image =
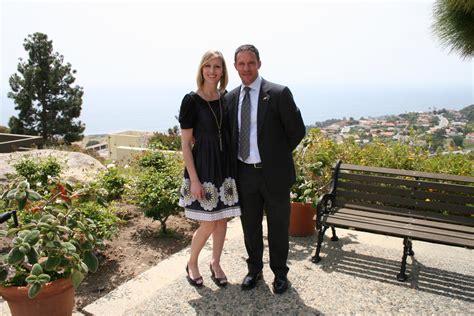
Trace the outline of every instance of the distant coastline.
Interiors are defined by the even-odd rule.
[[[352,83],[347,85],[313,84],[300,85],[289,82],[288,85],[292,92],[296,102],[302,113],[305,124],[309,125],[333,118],[351,117],[355,118],[366,117],[377,117],[385,115],[398,115],[403,113],[420,111],[425,112],[443,108],[457,110],[474,103],[472,88],[470,84],[426,86],[415,85],[398,87],[379,85],[359,85]],[[125,89],[117,89],[117,87],[91,88],[85,87],[83,103],[80,119],[86,126],[85,135],[106,134],[130,130],[166,132],[170,128],[179,124],[176,118],[184,94],[194,87],[185,87],[169,86],[167,87],[132,87]],[[6,126],[10,117],[19,114],[14,108],[13,100],[6,98],[6,93],[2,91],[0,114],[0,125]]]

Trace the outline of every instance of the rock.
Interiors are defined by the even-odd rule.
[[[74,182],[88,182],[94,180],[98,172],[107,169],[98,160],[86,154],[78,152],[74,152],[46,149],[44,150],[35,150],[24,152],[2,153],[0,155],[0,182],[5,182],[7,179],[6,175],[15,173],[13,166],[16,163],[23,157],[27,157],[36,161],[38,158],[46,158],[49,156],[55,157],[62,167],[61,176],[63,180]]]

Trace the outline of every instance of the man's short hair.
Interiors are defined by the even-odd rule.
[[[236,62],[238,53],[245,51],[249,51],[253,52],[256,56],[257,60],[260,61],[259,51],[258,50],[254,45],[249,44],[245,44],[238,47],[235,52],[234,58],[234,62]]]

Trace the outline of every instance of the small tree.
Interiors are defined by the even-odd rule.
[[[27,61],[20,60],[17,68],[18,72],[12,75],[9,80],[12,91],[7,96],[15,101],[15,109],[20,111],[18,117],[12,116],[8,122],[12,133],[42,136],[44,140],[55,142],[59,140],[69,143],[82,139],[85,125],[79,121],[74,120],[80,116],[82,103],[83,89],[79,85],[71,86],[75,81],[74,75],[76,71],[72,69],[70,63],[63,64],[63,56],[53,52],[52,41],[49,41],[47,35],[42,33],[34,33],[26,38],[23,45],[29,56]]]
[[[465,59],[471,59],[474,55],[474,1],[470,0],[437,0],[434,6],[434,15],[435,21],[433,25],[433,31],[439,38],[442,44],[447,47],[450,46],[452,51],[456,51]]]
[[[140,172],[136,185],[138,201],[146,216],[159,221],[161,225],[161,232],[167,235],[167,227],[166,223],[169,217],[177,214],[183,209],[178,205],[180,196],[180,188],[182,180],[182,164],[175,155],[166,154],[160,151],[153,150],[145,153],[138,161]]]

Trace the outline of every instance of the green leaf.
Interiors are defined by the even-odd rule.
[[[31,248],[31,246],[27,243],[22,243],[22,244],[19,248],[19,249],[22,253],[26,255],[26,254],[30,252]]]
[[[77,226],[83,231],[87,230],[86,229],[86,226],[81,222],[77,222]]]
[[[12,265],[14,265],[22,263],[24,260],[25,255],[17,248],[12,248],[8,255],[8,263]]]
[[[60,263],[62,258],[49,256],[45,263],[45,269],[50,271],[57,267]]]
[[[31,249],[26,255],[30,264],[33,264],[38,262],[38,254],[35,248],[31,248]]]
[[[38,295],[41,288],[41,285],[37,283],[35,283],[31,285],[28,291],[28,297],[31,299],[37,296]]]
[[[15,195],[15,199],[19,201],[22,200],[26,199],[26,191],[17,191]]]
[[[62,242],[61,245],[64,249],[65,248],[67,252],[75,252],[76,250],[76,248],[72,243],[68,242]]]
[[[38,276],[34,275],[28,275],[30,276],[26,277],[25,281],[29,284],[33,284],[38,282]]]
[[[24,241],[25,242],[31,245],[33,245],[37,243],[39,241],[40,237],[40,232],[37,230],[32,230],[25,236]]]
[[[37,276],[43,273],[43,269],[39,263],[35,263],[32,268],[31,273],[33,275]]]
[[[0,230],[0,237],[2,237],[2,238],[7,236],[8,234],[8,232],[4,230]]]
[[[71,275],[71,277],[72,283],[74,288],[77,288],[83,280],[85,275],[78,271],[73,271]]]
[[[7,197],[8,200],[12,200],[15,199],[15,196],[18,191],[17,189],[12,189],[12,190],[8,192]]]
[[[87,233],[87,235],[86,236],[89,241],[94,241],[94,238],[92,234],[91,233]]]
[[[39,222],[38,225],[39,228],[47,230],[51,228],[52,226],[50,224],[43,222]]]
[[[38,281],[42,283],[43,284],[50,282],[51,277],[47,274],[43,274],[45,273],[38,275]]]
[[[96,272],[98,268],[99,262],[96,256],[91,252],[85,252],[84,255],[84,261],[91,272]]]
[[[85,275],[86,274],[89,272],[89,269],[87,265],[82,261],[81,262],[81,267]]]
[[[17,189],[20,191],[25,191],[29,189],[30,187],[29,183],[27,181],[23,181],[18,184]]]
[[[64,226],[57,226],[57,229],[63,233],[67,233],[71,231],[68,227]]]
[[[28,199],[35,201],[41,200],[41,198],[42,198],[40,194],[32,190],[27,190],[27,195]]]

